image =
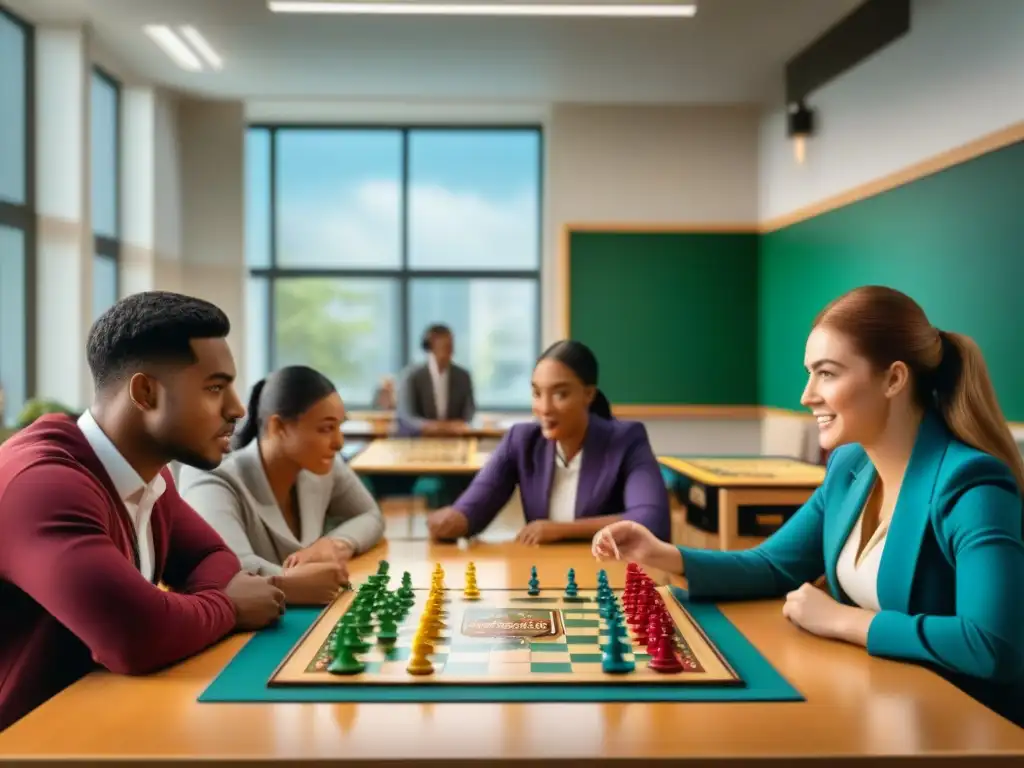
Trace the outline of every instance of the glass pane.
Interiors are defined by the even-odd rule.
[[[92,75],[91,100],[91,164],[92,186],[92,218],[94,234],[116,239],[119,231],[117,217],[118,168],[117,158],[118,150],[118,94],[114,85],[94,71]]]
[[[399,284],[397,280],[352,278],[280,278],[274,283],[274,369],[291,364],[304,364],[317,369],[334,382],[349,408],[369,406],[375,389],[383,376],[396,373],[400,365],[399,318]]]
[[[26,33],[22,27],[4,14],[0,12],[0,199],[21,205],[26,202],[26,115],[27,111],[26,96],[27,75],[26,70]]]
[[[456,363],[468,369],[473,377],[477,407],[484,409],[529,408],[531,399],[530,380],[538,349],[538,327],[537,280],[491,279],[422,278],[410,281],[409,334],[411,359],[419,359],[423,354],[418,348],[418,341],[427,326],[437,322],[448,324],[454,333]]]
[[[430,130],[411,132],[409,142],[409,265],[418,269],[474,269],[478,270],[535,269],[539,267],[540,151],[540,134],[534,130]]]
[[[246,261],[250,267],[263,268],[270,266],[270,135],[267,129],[252,129],[247,132],[245,154],[245,234],[246,240],[245,245]]]
[[[109,256],[95,254],[93,264],[93,319],[95,320],[118,300],[117,269],[117,261]]]
[[[25,236],[21,230],[0,226],[0,387],[3,393],[3,406],[0,410],[0,427],[12,427],[23,407],[26,397],[27,347],[25,266],[26,262]]]
[[[401,133],[389,130],[304,130],[278,131],[275,162],[277,166],[275,198],[277,222],[277,266],[285,267],[398,268],[401,261],[401,218],[400,195],[402,164]]]
[[[247,403],[249,391],[254,384],[270,372],[268,343],[269,337],[268,333],[269,313],[268,279],[261,277],[249,277],[247,282],[245,322],[246,344],[246,379],[243,390],[239,390],[239,394]]]

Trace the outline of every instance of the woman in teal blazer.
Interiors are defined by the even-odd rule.
[[[979,349],[968,337],[936,330],[911,298],[887,288],[865,286],[838,298],[818,316],[807,342],[805,363],[810,375],[802,400],[818,419],[821,447],[831,452],[824,482],[790,520],[757,548],[744,551],[716,551],[670,546],[629,522],[614,523],[595,534],[593,547],[596,558],[629,560],[686,576],[691,600],[785,598],[783,613],[792,623],[812,633],[865,646],[869,654],[927,665],[991,708],[1024,728],[1024,542],[1022,536],[1024,462],[1000,410]],[[827,592],[811,585],[824,574]]]

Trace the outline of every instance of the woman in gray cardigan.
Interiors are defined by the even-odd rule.
[[[249,571],[271,577],[292,603],[323,603],[329,601],[347,579],[346,561],[376,545],[384,535],[384,520],[376,501],[339,455],[344,440],[340,429],[345,416],[343,403],[333,384],[323,374],[304,366],[281,368],[254,386],[248,407],[248,418],[234,438],[234,450],[211,472],[183,466],[179,483],[181,495],[220,535]]]

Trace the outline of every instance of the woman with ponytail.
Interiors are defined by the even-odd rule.
[[[526,522],[516,538],[523,544],[535,545],[567,540],[589,540],[598,529],[617,520],[633,521],[657,539],[668,540],[670,530],[668,498],[661,472],[643,424],[614,420],[608,400],[598,388],[598,363],[592,351],[579,341],[559,341],[544,352],[535,365],[532,380],[534,423],[514,425],[468,488],[452,506],[435,511],[427,520],[432,538],[446,540],[475,535],[488,526],[518,487]]]
[[[383,536],[384,523],[381,511],[358,477],[338,456],[343,444],[341,425],[345,418],[345,407],[333,384],[323,374],[304,366],[287,366],[252,387],[246,421],[234,437],[233,450],[215,470],[205,472],[183,467],[180,483],[182,496],[221,536],[239,557],[245,570],[271,575],[292,603],[327,603],[347,578],[347,560],[375,546]]]
[[[994,710],[1024,727],[1024,605],[1018,596],[1024,585],[1024,542],[1022,538],[1024,463],[999,406],[981,351],[969,337],[935,328],[912,298],[883,286],[857,288],[833,301],[817,316],[806,344],[805,363],[809,376],[802,400],[816,418],[822,447],[830,452],[825,482],[788,522],[760,546],[747,551],[713,552],[665,545],[630,523],[616,523],[597,533],[592,544],[596,557],[633,560],[687,577],[690,599],[784,598],[783,614],[794,624],[814,634],[863,646],[871,655],[927,665]],[[811,586],[824,572],[827,589]]]

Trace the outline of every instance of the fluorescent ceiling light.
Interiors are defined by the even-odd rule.
[[[221,58],[213,49],[204,37],[193,26],[185,26],[180,29],[182,36],[207,63],[212,68],[219,71],[223,66],[223,62]]]
[[[385,0],[378,2],[317,2],[313,0],[268,0],[269,11],[281,13],[378,15],[454,15],[477,16],[549,16],[582,17],[661,18],[687,18],[696,15],[696,4],[655,3],[643,5],[619,4],[547,4],[535,3],[517,4],[496,2],[492,3],[440,3],[392,2]]]
[[[167,25],[146,25],[143,31],[181,68],[189,71],[198,72],[204,69],[203,60],[211,69],[220,70],[223,66],[223,61],[201,34],[193,26],[180,27],[180,35]]]
[[[173,30],[166,26],[160,25],[149,25],[144,28],[144,32],[179,66],[184,69],[191,71],[199,71],[203,69],[202,63],[198,57]]]

